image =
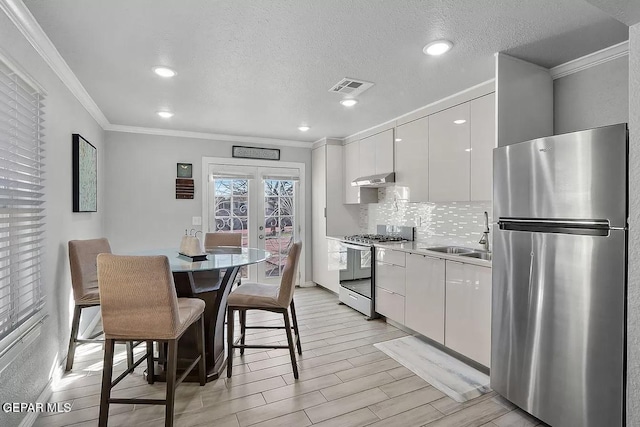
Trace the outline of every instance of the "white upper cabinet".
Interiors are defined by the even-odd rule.
[[[394,160],[394,154],[393,143],[394,145],[393,129],[389,129],[385,131],[363,139],[359,141],[360,164],[359,166],[359,177],[393,172]]]
[[[375,140],[370,137],[361,140],[358,142],[359,146],[359,154],[360,160],[358,172],[359,170],[358,177],[374,175],[376,172],[376,151]]]
[[[346,145],[343,147],[344,151],[344,165],[343,163],[344,171],[344,204],[350,204],[359,203],[359,188],[351,185],[352,181],[359,177],[360,163],[359,140]]]
[[[433,202],[466,201],[470,200],[470,106],[468,102],[434,114],[429,116],[429,200]]]
[[[428,155],[429,135],[429,120],[427,116],[422,118],[397,127],[396,131],[395,152],[395,160],[396,186],[409,187],[409,201],[414,202],[429,202],[429,159]]]
[[[393,129],[390,129],[374,136],[375,140],[375,147],[376,155],[375,166],[376,174],[389,173],[394,172],[394,136]]]
[[[470,108],[471,164],[470,199],[473,201],[487,201],[492,199],[492,151],[496,144],[495,131],[495,93],[490,94],[476,99],[470,102]]]

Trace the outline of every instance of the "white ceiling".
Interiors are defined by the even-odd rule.
[[[310,141],[325,137],[346,137],[494,77],[494,52],[502,51],[549,68],[627,39],[628,27],[583,0],[241,0],[23,0],[34,16],[111,124],[153,128]],[[375,82],[375,86],[359,96],[360,104],[349,110],[339,104],[340,96],[327,90],[345,76]],[[456,44],[451,52],[441,57],[426,57],[422,52],[423,45],[437,38],[448,38]],[[175,69],[179,75],[169,81],[153,75],[152,66],[165,65]],[[176,113],[171,120],[160,119],[154,112],[168,108]],[[312,128],[305,134],[296,129],[303,122]]]

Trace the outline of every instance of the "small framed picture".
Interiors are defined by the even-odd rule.
[[[192,164],[188,163],[177,163],[177,177],[182,178],[192,178]]]

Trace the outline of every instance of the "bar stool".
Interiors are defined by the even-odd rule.
[[[79,326],[83,308],[100,306],[100,297],[98,287],[96,260],[98,253],[111,253],[109,241],[105,238],[85,240],[72,240],[68,242],[69,258],[73,293],[75,304],[65,370],[68,371],[72,369],[77,345],[88,343],[103,343],[102,339],[94,339],[103,333],[101,332],[93,335],[86,339],[78,339]],[[133,363],[133,344],[127,340],[127,362],[130,367]]]
[[[226,246],[241,247],[242,243],[242,233],[212,232],[214,233],[206,233],[204,243],[205,251],[211,251],[220,246]],[[194,291],[209,289],[217,287],[220,281],[220,270],[214,270],[210,271],[192,272],[192,280],[195,287]],[[240,275],[237,275],[235,281],[232,285],[236,284],[240,286],[241,280]]]
[[[242,246],[242,234],[240,233],[212,232],[214,233],[206,233],[204,242],[205,250],[209,250],[221,246],[231,246],[238,247]]]
[[[102,253],[97,257],[97,264],[105,345],[104,361],[100,405],[99,426],[107,426],[109,404],[138,404],[165,405],[165,426],[173,426],[175,389],[198,364],[200,386],[206,383],[203,309],[206,307],[204,301],[196,298],[177,298],[172,274],[167,256],[120,256]],[[153,341],[167,343],[166,399],[128,399],[111,397],[111,389],[146,359],[149,382],[153,383],[154,374],[153,349]],[[147,353],[112,382],[114,350],[114,342],[119,340],[136,341],[146,341]],[[177,380],[178,341],[191,324],[196,328],[198,356]]]
[[[302,351],[293,297],[295,286],[295,278],[298,268],[299,259],[302,246],[302,242],[295,242],[289,252],[283,272],[280,285],[273,285],[249,282],[243,284],[230,293],[228,298],[227,321],[227,342],[228,346],[227,365],[227,378],[232,376],[232,356],[235,348],[240,348],[243,355],[245,348],[267,348],[271,349],[288,348],[290,355],[294,377],[298,380],[298,372],[294,347],[297,346],[298,354],[302,354]],[[288,342],[288,346],[254,345],[245,345],[245,337],[246,329],[285,329]],[[282,313],[284,318],[284,326],[246,326],[246,310],[261,310]],[[234,314],[235,310],[239,311],[241,332],[240,337],[234,341]],[[295,338],[291,334],[291,326],[288,309],[290,308]]]

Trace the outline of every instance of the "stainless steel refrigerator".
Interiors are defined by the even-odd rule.
[[[529,141],[494,149],[494,251],[493,260],[491,386],[497,392],[536,417],[555,427],[611,427],[624,425],[625,398],[626,306],[628,187],[628,140],[626,123]]]

